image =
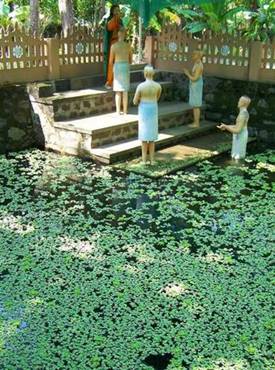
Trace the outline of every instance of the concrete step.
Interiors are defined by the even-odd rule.
[[[59,130],[66,130],[78,133],[91,135],[92,139],[91,144],[93,148],[99,147],[100,146],[118,142],[132,138],[137,137],[138,133],[138,111],[137,106],[129,109],[129,115],[117,115],[116,113],[112,113],[81,119],[54,123],[54,127]],[[159,103],[159,131],[173,127],[181,126],[192,122],[192,109],[187,103]]]
[[[90,89],[91,88],[103,86],[105,83],[105,76],[101,74],[97,75],[91,75],[79,77],[75,77],[70,79],[60,79],[52,81],[48,81],[33,83],[29,84],[29,92],[37,98],[44,98],[53,96],[54,93],[58,92],[62,92],[72,90]],[[140,82],[144,80],[143,71],[145,64],[135,64],[131,65],[130,78],[131,82]],[[158,73],[159,78],[162,76]]]
[[[95,88],[72,91],[72,90],[64,92],[55,93],[52,97],[41,99],[41,104],[43,104],[47,114],[51,117],[53,121],[61,121],[87,117],[113,112],[115,109],[115,104],[114,93],[112,90],[108,90],[104,87],[95,87]],[[172,82],[159,82],[162,86],[163,92],[160,101],[171,101],[173,96],[173,87]],[[132,106],[133,97],[138,83],[131,83],[129,95],[129,105]]]
[[[70,89],[73,90],[90,89],[88,88],[103,86],[105,83],[105,76],[101,75],[96,75],[92,76],[89,76],[72,78],[70,81]],[[130,81],[133,82],[140,82],[144,80],[143,69],[142,65],[136,65],[131,67],[130,77]]]
[[[130,139],[119,143],[114,144],[110,144],[100,147],[96,148],[92,148],[91,153],[92,158],[97,161],[102,163],[109,164],[129,159],[130,158],[137,157],[141,155],[141,142],[137,139]],[[216,130],[217,123],[206,121],[202,121],[200,128],[194,128],[187,125],[180,126],[163,130],[160,131],[158,140],[156,142],[156,149],[159,149],[175,145],[184,140],[204,135]]]
[[[146,63],[141,63],[139,64],[132,64],[131,67],[131,71],[138,71],[136,70],[140,71],[143,71],[145,66],[148,64]]]

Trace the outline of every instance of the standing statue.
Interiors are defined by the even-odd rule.
[[[188,77],[190,81],[189,90],[189,103],[193,108],[194,121],[192,125],[194,127],[200,127],[200,110],[202,105],[203,83],[203,64],[202,62],[203,52],[199,50],[195,50],[192,55],[192,59],[194,64],[191,74],[187,69],[184,69],[184,74]]]
[[[115,101],[116,99],[116,110],[117,114],[121,114],[122,110],[123,114],[127,114],[128,110],[128,93],[130,86],[130,65],[132,62],[132,50],[130,45],[125,40],[125,35],[126,33],[124,28],[120,28],[118,32],[118,41],[112,45],[110,53],[110,66],[113,66],[114,78],[113,85],[113,89],[116,94]],[[121,108],[121,103],[123,103],[123,110]]]
[[[231,156],[234,160],[244,159],[246,155],[246,150],[248,138],[248,131],[247,126],[249,118],[249,114],[247,110],[251,100],[248,96],[243,96],[239,99],[238,106],[239,110],[239,114],[236,120],[236,125],[227,125],[223,123],[216,127],[224,131],[227,131],[233,134],[233,138]]]
[[[142,161],[145,165],[147,161],[148,150],[149,152],[150,160],[150,164],[153,165],[154,163],[155,147],[155,142],[158,138],[158,101],[161,95],[162,89],[160,84],[153,81],[154,74],[154,70],[152,66],[146,66],[144,70],[144,76],[146,81],[138,85],[134,98],[134,104],[139,106],[138,112],[139,118],[139,131],[138,136],[142,143]]]
[[[113,67],[110,63],[110,51],[111,47],[118,39],[118,30],[123,26],[121,18],[120,9],[119,5],[113,5],[110,10],[110,14],[105,24],[104,45],[104,70],[106,77],[106,81],[105,88],[111,89],[113,82]]]

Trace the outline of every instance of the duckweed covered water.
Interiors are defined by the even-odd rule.
[[[0,157],[0,280],[0,369],[83,370],[90,369],[109,370],[190,369],[194,370],[231,369],[271,369],[275,367],[273,346],[275,322],[272,310],[274,303],[274,214],[275,204],[274,187],[275,151],[269,150],[251,155],[242,165],[204,162],[190,171],[180,172],[157,181],[134,175],[129,176],[76,159],[34,150]]]

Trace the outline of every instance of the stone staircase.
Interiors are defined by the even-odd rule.
[[[141,65],[141,70],[135,66],[131,72],[131,87],[129,97],[129,115],[119,115],[115,113],[114,93],[102,87],[104,81],[102,76],[97,76],[71,79],[70,81],[66,80],[33,84],[29,86],[29,92],[34,111],[39,117],[45,138],[46,148],[67,154],[91,158],[102,163],[108,164],[139,156],[141,152],[140,143],[137,139],[138,125],[137,107],[133,107],[132,103],[133,97],[137,84],[144,80]],[[197,136],[209,134],[215,130],[216,123],[203,121],[200,128],[193,128],[187,125],[192,122],[192,108],[184,102],[176,102],[172,82],[160,81],[157,73],[156,80],[161,83],[163,91],[159,106],[159,138],[155,145],[157,149],[165,148]]]

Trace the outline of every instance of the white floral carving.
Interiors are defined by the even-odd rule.
[[[224,45],[222,46],[220,51],[223,56],[228,56],[230,53],[230,47],[228,45]]]
[[[24,52],[22,46],[17,45],[13,47],[12,52],[13,56],[19,59],[20,58],[22,57]]]
[[[85,50],[83,43],[79,42],[78,42],[75,47],[75,50],[78,55],[80,55],[84,53],[84,48]]]
[[[168,46],[169,50],[169,51],[174,52],[176,52],[178,47],[177,45],[178,44],[174,42],[170,42]]]

